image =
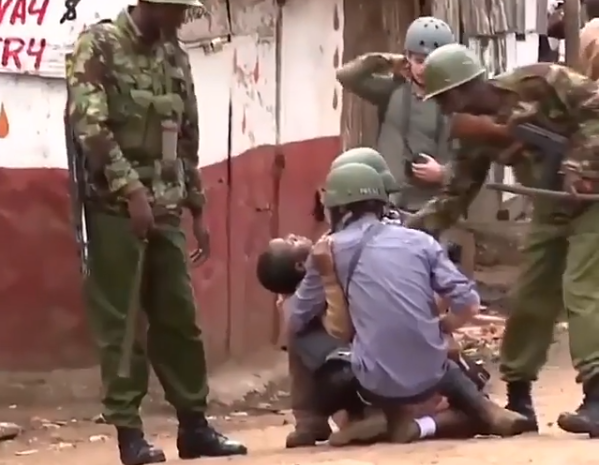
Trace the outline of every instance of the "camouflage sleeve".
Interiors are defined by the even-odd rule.
[[[457,151],[455,157],[448,168],[448,179],[441,194],[432,199],[418,212],[407,220],[406,227],[423,230],[432,233],[439,233],[453,225],[467,209],[479,192],[488,175],[491,164],[491,158],[486,147],[465,145],[462,144],[461,148]]]
[[[109,73],[107,66],[107,56],[111,56],[110,44],[104,39],[101,31],[90,29],[80,35],[74,46],[71,61],[67,67],[67,82],[70,100],[69,113],[75,134],[80,144],[92,171],[104,173],[110,192],[126,195],[143,187],[137,173],[123,154],[108,125],[109,113],[105,84]]]
[[[393,91],[398,85],[397,78],[392,73],[392,69],[384,69],[390,68],[391,64],[384,55],[374,53],[361,56],[343,66],[338,70],[336,75],[337,79],[344,89],[349,91],[361,98],[377,106],[387,104]]]
[[[599,172],[599,86],[597,82],[592,81],[568,68],[559,66],[552,66],[546,76],[547,81],[556,93],[568,113],[569,121],[578,123],[577,130],[570,139],[571,146],[564,161],[564,170],[584,175]]]
[[[205,203],[205,198],[200,173],[198,168],[199,162],[199,121],[197,100],[190,63],[187,54],[182,50],[184,72],[186,83],[183,98],[185,103],[178,143],[178,153],[183,161],[186,182],[187,194],[186,204],[190,211],[195,215],[201,214]]]

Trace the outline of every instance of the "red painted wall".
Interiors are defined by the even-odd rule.
[[[281,234],[293,232],[314,237],[320,228],[311,216],[315,189],[321,184],[329,164],[340,148],[339,138],[332,137],[287,144],[281,147],[285,166],[280,182],[279,199],[275,198],[273,174],[274,146],[257,147],[234,158],[229,171],[227,161],[204,168],[202,174],[208,197],[206,220],[212,235],[212,257],[205,265],[193,271],[194,286],[210,364],[214,366],[230,358],[240,358],[259,348],[275,342],[278,329],[273,297],[258,286],[254,276],[255,261],[274,229]],[[0,239],[2,243],[0,258],[0,370],[37,370],[89,366],[95,364],[95,351],[90,341],[81,295],[81,281],[78,271],[78,261],[71,224],[66,171],[54,169],[0,169]]]

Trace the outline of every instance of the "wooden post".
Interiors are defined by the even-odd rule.
[[[565,60],[567,65],[573,68],[577,68],[579,61],[579,51],[580,45],[579,43],[581,23],[580,0],[565,0],[564,7],[565,48]]]

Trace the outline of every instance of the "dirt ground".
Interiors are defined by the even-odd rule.
[[[599,463],[599,442],[562,433],[553,423],[559,411],[574,408],[580,400],[580,389],[575,383],[568,355],[567,334],[563,334],[552,350],[549,364],[537,386],[536,399],[543,426],[542,434],[508,439],[476,439],[468,441],[432,441],[404,446],[382,445],[361,448],[333,449],[323,446],[311,449],[287,451],[282,447],[286,433],[291,429],[289,412],[279,410],[277,406],[266,403],[258,404],[244,412],[237,412],[215,417],[214,422],[230,435],[247,443],[251,452],[247,457],[227,459],[202,459],[202,463],[226,462],[238,465],[307,465],[311,464],[354,465],[414,463],[456,465],[475,463],[524,465],[533,463],[565,465],[572,462],[582,465]],[[32,428],[17,439],[0,445],[0,465],[81,465],[104,465],[116,462],[115,443],[111,428],[89,421],[68,419],[65,409],[34,412],[38,416],[28,418]],[[171,463],[177,463],[174,441],[175,421],[167,416],[151,416],[146,423],[149,435],[166,450]],[[9,408],[3,412],[5,417],[15,418],[15,412]],[[493,389],[493,393],[500,396],[502,386],[497,384]],[[27,411],[22,411],[18,416],[23,417]],[[70,415],[77,416],[72,410]]]

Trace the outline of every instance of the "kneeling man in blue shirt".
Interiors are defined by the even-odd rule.
[[[351,346],[351,366],[357,382],[357,389],[365,400],[381,409],[386,417],[388,438],[393,442],[406,443],[421,436],[420,427],[431,429],[432,425],[418,425],[407,406],[416,404],[438,393],[447,397],[450,407],[479,422],[486,433],[505,437],[520,434],[527,430],[528,422],[523,416],[507,411],[487,398],[448,355],[445,335],[461,327],[478,312],[480,301],[473,283],[456,269],[437,240],[424,233],[381,221],[387,198],[381,178],[375,170],[363,164],[347,164],[331,170],[326,180],[324,200],[332,226],[332,251],[338,278],[348,298],[348,307],[355,333]],[[324,311],[325,295],[320,275],[309,257],[304,278],[293,296],[286,302],[289,330],[299,334]],[[436,293],[449,303],[450,311],[440,319],[435,300]]]

